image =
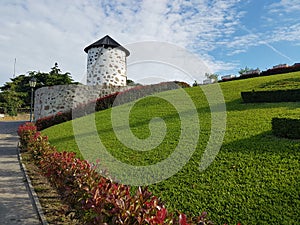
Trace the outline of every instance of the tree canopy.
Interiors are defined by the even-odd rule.
[[[212,79],[215,81],[213,82],[218,82],[218,79],[219,75],[215,73],[205,73],[206,78],[208,79]]]
[[[45,86],[63,85],[70,84],[78,84],[78,82],[74,82],[69,72],[62,73],[59,68],[57,63],[55,63],[50,72],[29,71],[27,76],[23,74],[16,77],[9,79],[12,81],[7,82],[0,88],[2,92],[0,92],[0,107],[4,108],[4,112],[10,114],[14,114],[16,108],[29,108],[30,104],[30,95],[31,89],[29,85],[29,82],[33,77],[36,78],[37,82],[35,89]]]
[[[256,69],[252,69],[254,68],[249,68],[246,66],[245,68],[241,68],[239,72],[240,76],[241,75],[250,71],[251,71]],[[259,68],[256,68],[257,71],[258,69],[259,71]]]

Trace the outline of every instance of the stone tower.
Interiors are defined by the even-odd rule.
[[[106,36],[85,48],[84,51],[88,54],[87,59],[87,85],[99,85],[126,86],[127,76],[126,71],[127,73],[126,57],[130,54],[128,50],[123,47],[117,42],[110,37],[111,36],[106,35]]]

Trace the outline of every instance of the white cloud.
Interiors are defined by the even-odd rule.
[[[276,2],[267,6],[266,9],[266,13],[264,17],[270,27],[272,26],[276,28],[276,30],[284,29],[298,24],[299,26],[300,22],[299,12],[300,10],[300,2],[297,0],[281,0],[278,2]]]
[[[294,41],[299,43],[300,41],[300,23],[296,24],[294,24],[290,26],[286,27],[281,27],[277,28],[271,36],[270,38],[275,42],[282,41],[287,41],[294,42]]]
[[[204,55],[201,56],[201,57],[203,61],[211,70],[210,72],[213,73],[218,73],[218,71],[229,71],[234,69],[237,68],[238,64],[237,62],[225,62],[220,60],[216,60],[213,56],[206,54]]]
[[[228,51],[227,55],[230,56],[236,55],[242,53],[246,53],[249,48],[256,46],[260,46],[264,45],[283,58],[284,58],[290,62],[293,62],[293,59],[283,53],[281,50],[274,47],[274,43],[282,41],[287,41],[295,43],[296,46],[300,39],[300,24],[296,24],[289,27],[274,27],[272,31],[267,32],[263,33],[254,33],[250,30],[244,27],[240,27],[248,33],[240,36],[233,37],[230,41],[224,42],[220,42],[217,44],[222,45],[222,44],[226,46],[226,48],[231,49],[231,51]]]
[[[39,1],[33,0],[19,0],[0,2],[0,66],[1,70],[0,85],[12,76],[14,58],[17,58],[16,74],[25,73],[30,70],[49,71],[54,62],[58,62],[63,71],[69,71],[76,80],[82,80],[86,70],[86,54],[82,51],[87,45],[108,34],[124,45],[140,41],[161,41],[171,43],[187,49],[201,57],[213,72],[221,70],[229,70],[237,66],[235,63],[217,60],[208,53],[221,49],[229,56],[243,53],[253,46],[270,45],[279,41],[286,41],[299,43],[300,38],[300,23],[294,23],[284,27],[282,23],[260,33],[254,33],[246,29],[243,34],[237,32],[242,28],[240,19],[246,14],[239,7],[241,0],[198,0],[194,1],[180,0],[93,0],[83,1],[79,0],[58,2],[50,0]],[[280,2],[271,4],[268,9],[271,14],[298,12],[300,8],[299,0],[281,0]]]
[[[276,49],[274,46],[275,43],[280,42],[285,42],[295,46],[299,45],[300,39],[300,21],[297,16],[296,18],[290,13],[297,10],[299,6],[295,1],[287,1],[283,0],[283,1],[268,6],[268,10],[264,16],[260,20],[263,24],[263,28],[258,30],[256,26],[251,29],[247,28],[246,25],[238,25],[241,34],[218,42],[218,45],[222,45],[229,50],[227,54],[229,56],[238,55],[238,54],[247,52],[249,48],[257,46],[266,46],[280,56],[293,63],[293,59],[283,53],[280,49]],[[285,18],[281,20],[278,17],[278,15],[285,13]]]
[[[171,43],[187,49],[198,56],[208,65],[212,72],[223,70],[230,70],[240,66],[235,62],[229,62],[225,59],[217,59],[209,53],[215,51],[222,50],[225,56],[237,55],[248,51],[251,47],[264,45],[269,47],[280,55],[280,51],[274,48],[273,44],[280,41],[287,41],[299,46],[300,26],[298,17],[289,17],[290,14],[296,14],[300,9],[300,4],[298,0],[282,0],[267,7],[264,16],[269,19],[265,21],[266,30],[253,32],[240,22],[245,15],[245,11],[241,7],[242,3],[247,6],[246,1],[234,0],[197,0],[193,1],[183,0],[91,0],[84,1],[78,0],[55,1],[49,0],[40,1],[32,0],[1,0],[0,5],[0,73],[0,86],[9,79],[13,73],[14,58],[17,58],[16,75],[32,70],[49,71],[54,62],[58,62],[62,70],[70,72],[75,79],[81,81],[86,71],[86,53],[82,50],[89,44],[108,34],[124,45],[141,41],[159,41]],[[285,14],[283,21],[274,20],[275,16]]]
[[[237,49],[244,50],[252,46],[257,45],[258,45],[258,43],[257,41],[261,38],[256,34],[252,33],[248,33],[248,34],[241,36],[237,36],[235,37],[227,43],[226,43],[228,48],[235,49]]]
[[[138,41],[153,40],[169,42],[178,45],[202,56],[216,48],[216,41],[222,37],[227,37],[234,33],[242,13],[235,8],[240,0],[220,0],[208,1],[204,0],[194,1],[177,0],[173,1],[169,0],[106,0],[98,1],[94,0],[84,1],[77,0],[73,1],[62,1],[58,2],[49,0],[40,1],[32,0],[21,1],[1,1],[0,6],[0,50],[0,63],[1,73],[0,84],[6,81],[11,77],[14,58],[17,58],[16,75],[32,70],[49,71],[54,62],[58,62],[63,71],[69,71],[76,80],[81,80],[85,72],[86,62],[86,55],[83,51],[84,47],[105,35],[109,34],[122,44],[132,43]],[[206,58],[213,71],[221,66],[232,66],[223,62],[216,62],[213,57]]]
[[[286,12],[299,12],[300,10],[300,4],[298,0],[281,0],[278,2],[274,3],[269,6],[270,10],[271,13]]]

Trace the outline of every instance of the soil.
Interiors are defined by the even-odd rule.
[[[81,224],[79,221],[72,218],[72,211],[70,206],[63,202],[60,195],[55,188],[56,187],[51,186],[50,182],[48,181],[46,177],[41,174],[39,169],[34,163],[32,159],[30,154],[26,152],[22,152],[22,161],[26,168],[29,177],[40,202],[43,212],[49,225],[53,224],[58,225],[77,225]]]
[[[30,115],[28,114],[19,114],[16,116],[12,116],[4,115],[4,117],[0,117],[0,121],[29,121],[30,117]]]

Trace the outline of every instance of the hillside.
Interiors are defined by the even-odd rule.
[[[203,172],[199,172],[199,165],[211,133],[211,115],[209,105],[201,88],[197,87],[184,89],[195,104],[198,115],[200,128],[199,139],[194,153],[186,165],[173,176],[163,181],[149,186],[150,190],[164,200],[168,208],[195,215],[207,210],[210,219],[217,224],[235,224],[239,221],[243,224],[299,224],[298,210],[300,206],[299,194],[300,190],[299,180],[300,174],[300,140],[279,139],[273,136],[271,130],[271,119],[277,116],[292,115],[300,117],[300,102],[247,104],[242,103],[240,92],[245,91],[263,89],[292,89],[300,87],[300,72],[227,82],[220,84],[226,104],[227,119],[225,136],[220,151],[211,165]],[[157,97],[151,96],[130,104],[132,108],[129,116],[129,122],[132,133],[141,139],[145,139],[151,136],[150,128],[156,133],[152,133],[154,140],[160,141],[163,131],[167,131],[161,143],[147,151],[135,151],[121,143],[116,137],[111,120],[111,109],[61,124],[44,130],[43,134],[49,136],[50,142],[61,150],[76,151],[81,158],[83,154],[89,158],[99,159],[107,164],[108,155],[99,156],[97,151],[101,148],[100,141],[108,152],[120,161],[135,166],[143,166],[152,165],[168,158],[173,152],[180,140],[181,120],[176,108],[167,101]],[[178,95],[177,90],[162,93],[158,95],[167,98]],[[161,117],[166,124],[165,129],[160,120],[152,120],[155,126],[149,128],[149,122],[155,117]],[[118,131],[126,130],[126,127],[117,126]],[[92,131],[96,123],[97,134]],[[119,106],[120,111],[125,110],[125,106]],[[161,170],[159,175],[163,176],[165,171]],[[73,125],[75,128],[76,142],[74,136]],[[178,99],[183,105],[186,101]],[[158,123],[160,129],[154,129]],[[196,126],[192,123],[187,126]],[[79,149],[76,141],[80,144]]]

